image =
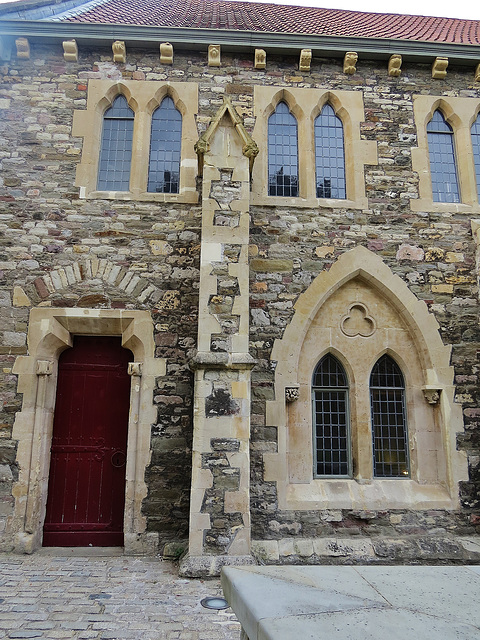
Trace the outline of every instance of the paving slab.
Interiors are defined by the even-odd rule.
[[[43,550],[30,556],[0,553],[0,639],[26,638],[84,640],[239,640],[240,626],[231,610],[219,611],[204,609],[199,602],[205,597],[222,595],[220,581],[216,579],[204,580],[178,578],[177,565],[157,558],[126,557],[121,555],[103,555],[99,550]]]
[[[467,566],[349,566],[306,566],[270,567],[224,567],[221,579],[224,593],[249,640],[335,639],[342,640],[403,640],[407,637],[416,637],[422,640],[480,640],[480,568]]]

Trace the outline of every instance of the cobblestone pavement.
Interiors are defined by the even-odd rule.
[[[30,556],[0,554],[0,638],[40,638],[45,640],[61,638],[84,640],[97,639],[108,640],[123,639],[146,640],[239,640],[240,626],[231,609],[217,612],[201,607],[200,600],[208,595],[221,595],[219,579],[203,580],[179,578],[174,564],[157,558],[63,556],[40,552]]]

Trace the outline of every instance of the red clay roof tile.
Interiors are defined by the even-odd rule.
[[[91,5],[83,10],[79,7],[73,14],[62,17],[63,21],[96,23],[146,25],[162,27],[178,27],[321,35],[348,37],[364,37],[480,45],[480,21],[459,19],[372,13],[331,9],[253,3],[229,0],[106,0],[96,6]]]

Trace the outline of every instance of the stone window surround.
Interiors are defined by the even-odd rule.
[[[480,212],[480,204],[477,191],[471,134],[471,128],[480,110],[480,100],[475,98],[441,97],[437,96],[415,95],[413,99],[414,117],[417,129],[417,147],[412,149],[412,167],[419,177],[419,198],[411,200],[411,210],[416,211],[475,213]],[[427,130],[427,125],[436,110],[440,110],[448,124],[452,127],[454,133],[455,155],[461,203],[442,203],[433,201]]]
[[[418,300],[401,279],[394,275],[380,258],[362,246],[341,255],[328,272],[322,272],[295,304],[296,312],[282,339],[275,342],[271,360],[277,362],[275,378],[275,400],[267,402],[267,426],[276,426],[278,431],[278,452],[264,454],[265,480],[277,483],[278,502],[280,510],[343,509],[455,509],[459,506],[458,482],[467,479],[467,463],[465,454],[456,450],[456,433],[464,429],[461,406],[454,403],[453,368],[449,365],[451,347],[443,345],[438,330],[438,324],[423,301]],[[356,278],[380,292],[407,326],[415,348],[411,348],[412,342],[396,341],[397,349],[378,352],[363,367],[362,380],[339,349],[323,340],[320,352],[303,345],[309,329],[322,307],[339,288]],[[313,478],[311,377],[317,363],[326,352],[331,352],[343,365],[352,384],[350,393],[353,455],[356,462],[353,479]],[[406,381],[406,399],[411,459],[411,477],[403,479],[373,478],[370,419],[362,419],[363,435],[357,433],[357,417],[369,415],[368,375],[377,359],[388,351],[401,368]],[[424,392],[433,388],[441,392],[437,405],[429,405]],[[285,404],[285,389],[298,387],[298,400]],[[431,447],[431,437],[425,427],[426,422],[435,425],[437,449]],[[432,471],[438,476],[432,480]]]
[[[252,176],[251,204],[260,205],[308,207],[326,207],[363,209],[367,207],[364,170],[365,164],[377,164],[377,142],[360,139],[360,123],[365,120],[362,93],[357,91],[332,91],[324,89],[264,87],[254,86],[254,100],[256,121],[253,133],[253,137],[261,150],[256,160]],[[268,119],[281,101],[285,102],[298,122],[299,173],[299,197],[268,196]],[[347,200],[316,198],[314,122],[326,103],[330,104],[343,124],[344,130],[346,184]]]
[[[18,552],[31,553],[41,547],[47,497],[50,457],[59,355],[72,345],[72,335],[117,335],[122,337],[122,346],[131,350],[135,360],[128,365],[132,380],[128,432],[126,470],[126,491],[124,519],[124,548],[126,554],[155,553],[158,540],[157,535],[146,533],[146,519],[142,512],[142,501],[146,497],[145,470],[151,455],[150,446],[151,424],[156,421],[156,409],[152,402],[156,377],[165,375],[166,365],[164,359],[154,357],[153,323],[149,311],[70,309],[51,309],[38,307],[31,310],[28,335],[29,355],[17,357],[13,370],[18,376],[18,392],[23,394],[22,410],[17,413],[13,429],[13,439],[18,441],[16,462],[19,469],[19,476],[13,491],[15,499],[13,516],[8,521],[6,535],[9,544]]]
[[[81,163],[77,166],[76,184],[80,189],[80,198],[112,199],[165,202],[195,203],[199,200],[196,185],[197,161],[194,145],[198,136],[195,121],[195,116],[198,110],[198,85],[194,83],[124,80],[118,81],[91,79],[88,85],[87,109],[74,111],[73,128],[73,135],[84,138]],[[130,180],[130,191],[97,191],[98,168],[104,112],[112,106],[114,99],[120,94],[125,96],[129,106],[135,113]],[[172,97],[176,107],[182,115],[182,138],[179,194],[147,192],[151,123],[152,114],[166,96]]]

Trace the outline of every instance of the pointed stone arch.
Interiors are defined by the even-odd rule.
[[[155,357],[155,349],[152,318],[148,311],[134,311],[107,309],[56,309],[37,307],[30,311],[28,338],[29,355],[17,357],[12,371],[18,375],[18,391],[23,394],[22,410],[16,414],[12,437],[18,441],[16,461],[20,474],[14,488],[15,501],[13,514],[8,522],[5,537],[6,546],[25,553],[31,553],[41,546],[46,504],[59,355],[73,345],[73,335],[119,336],[123,346],[134,354],[134,362],[128,364],[131,383],[126,472],[124,524],[124,545],[126,553],[154,553],[159,537],[146,531],[146,518],[142,512],[142,501],[146,497],[145,470],[150,460],[151,425],[155,422],[157,412],[152,400],[157,377],[165,375],[166,365],[164,359]]]
[[[454,403],[453,369],[450,365],[451,348],[442,343],[438,324],[424,302],[416,298],[401,278],[395,275],[379,256],[360,246],[343,254],[329,270],[321,273],[297,301],[294,315],[281,340],[275,342],[271,357],[276,363],[275,400],[267,403],[267,425],[278,428],[278,453],[264,455],[265,479],[276,482],[281,509],[341,508],[405,508],[458,508],[458,482],[466,478],[467,469],[465,456],[456,450],[456,434],[464,428],[461,407]],[[354,453],[357,446],[357,471],[353,478],[339,481],[314,478],[312,464],[311,372],[319,357],[328,351],[341,355],[342,361],[352,365],[351,417]],[[368,383],[371,366],[386,351],[401,364],[407,383],[407,407],[411,429],[410,445],[413,461],[411,479],[374,479],[371,471],[371,446]],[[358,299],[377,314],[375,331],[372,336],[358,337],[342,334],[340,325],[345,312]],[[291,387],[298,389],[298,401],[286,404],[285,397]],[[439,402],[429,404],[434,396]]]
[[[242,153],[249,159],[250,175],[252,171],[255,158],[258,154],[259,150],[257,145],[245,128],[241,118],[233,106],[230,99],[225,96],[222,106],[218,110],[204,134],[199,139],[195,145],[195,150],[198,157],[198,172],[199,176],[203,176],[204,155],[210,150],[210,145],[223,118],[226,116],[230,118],[242,143]]]

